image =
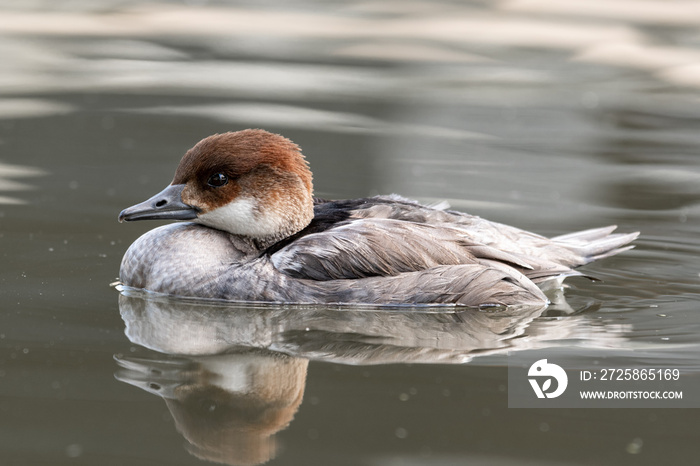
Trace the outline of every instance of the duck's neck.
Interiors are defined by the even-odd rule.
[[[263,250],[282,240],[291,236],[305,228],[312,221],[314,214],[312,198],[305,199],[298,203],[291,202],[282,204],[275,204],[276,208],[258,208],[259,204],[252,199],[243,198],[202,215],[198,218],[197,222],[241,237],[259,249]]]

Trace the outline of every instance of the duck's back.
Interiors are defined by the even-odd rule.
[[[295,236],[276,245],[268,251],[277,269],[292,276],[317,280],[348,279],[372,276],[389,276],[429,269],[436,266],[496,262],[512,267],[534,280],[539,281],[558,276],[575,274],[573,269],[599,258],[615,254],[629,248],[624,246],[636,237],[637,233],[617,235],[612,233],[614,226],[585,231],[550,239],[527,231],[483,219],[473,215],[426,206],[395,196],[380,196],[356,200],[319,202],[315,209],[316,214],[311,224]]]

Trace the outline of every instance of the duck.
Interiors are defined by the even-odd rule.
[[[416,306],[545,306],[550,302],[544,292],[547,283],[560,285],[567,276],[584,275],[575,268],[628,250],[639,233],[614,233],[615,225],[548,238],[538,234],[437,205],[426,205],[394,194],[344,200],[330,200],[314,197],[312,175],[307,161],[299,146],[284,136],[256,128],[210,135],[189,149],[182,158],[168,187],[147,200],[121,211],[118,221],[177,220],[146,232],[128,248],[122,259],[119,278],[121,286],[179,297],[256,303]]]

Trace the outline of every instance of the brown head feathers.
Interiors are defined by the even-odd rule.
[[[298,145],[283,136],[260,129],[248,129],[240,131],[212,135],[201,140],[184,155],[176,171],[172,184],[182,184],[190,180],[192,176],[198,175],[206,177],[218,172],[223,172],[231,178],[236,178],[246,174],[262,165],[296,174],[301,179],[308,190],[312,192],[312,176],[307,163]]]

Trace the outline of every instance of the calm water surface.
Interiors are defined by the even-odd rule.
[[[695,2],[322,2],[264,2],[149,2],[114,1],[0,5],[0,322],[0,465],[195,465],[207,463],[293,465],[366,465],[695,464],[700,451],[699,412],[693,409],[507,409],[507,354],[545,348],[564,364],[675,367],[699,377],[700,125],[700,5]],[[447,199],[452,207],[550,236],[610,224],[642,233],[633,251],[585,267],[598,281],[570,279],[562,300],[543,311],[489,313],[431,313],[396,310],[201,305],[120,293],[112,287],[125,249],[154,223],[117,224],[117,212],[163,189],[185,150],[207,134],[258,126],[286,135],[301,145],[313,168],[317,195],[333,199],[395,192],[427,202]]]

